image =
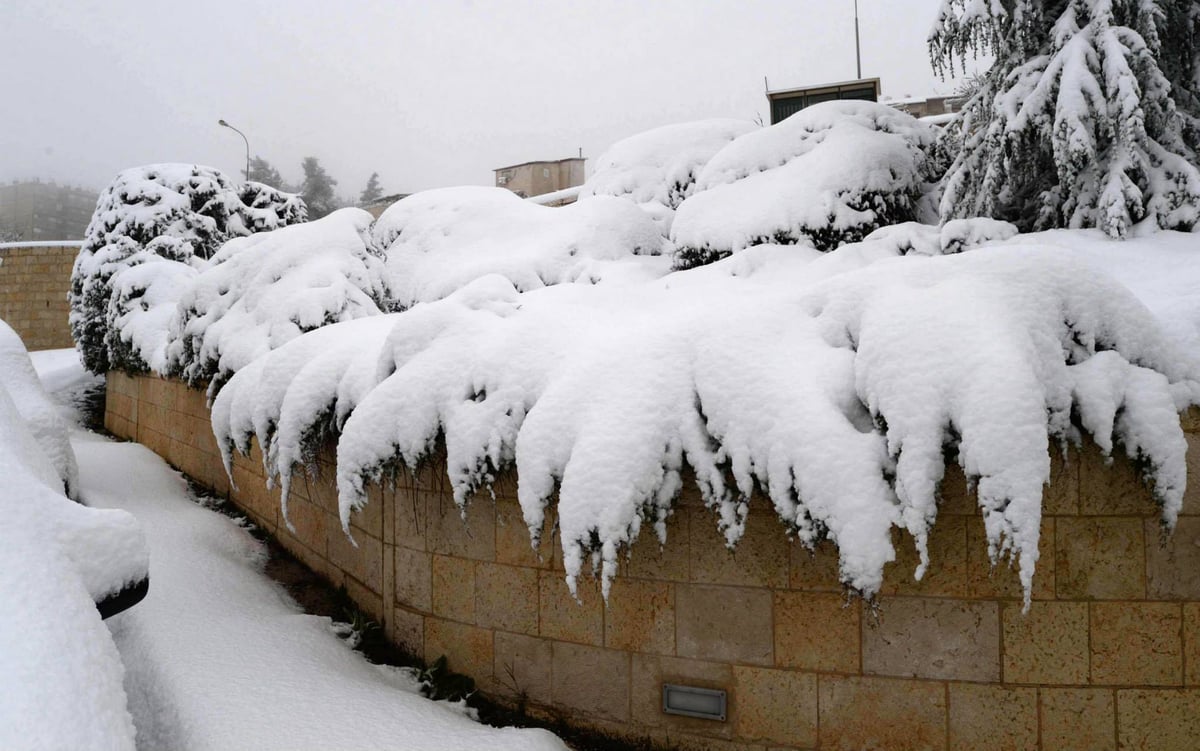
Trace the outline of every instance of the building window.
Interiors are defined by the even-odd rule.
[[[545,178],[549,178],[550,176],[550,168],[546,167],[543,167],[543,177]]]

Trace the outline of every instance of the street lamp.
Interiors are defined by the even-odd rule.
[[[246,161],[245,180],[249,181],[250,167],[250,153],[247,136],[238,129],[228,123],[223,118],[218,121],[219,125],[230,129],[238,133],[244,139],[246,150]]]

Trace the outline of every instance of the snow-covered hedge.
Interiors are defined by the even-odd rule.
[[[658,221],[664,235],[668,235],[675,210],[681,202],[694,192],[697,174],[712,157],[734,139],[755,129],[756,125],[747,121],[731,119],[714,119],[664,126],[632,136],[616,143],[597,159],[593,173],[583,186],[579,196],[580,201],[596,195],[624,197],[634,202]]]
[[[896,109],[872,102],[836,101],[814,105],[777,124],[741,135],[711,158],[697,176],[694,193],[678,206],[671,231],[677,268],[692,268],[760,243],[807,244],[824,251],[861,239],[879,226],[924,219],[922,199],[932,188],[944,166],[935,129]]]
[[[127,267],[153,261],[158,257],[200,268],[228,239],[305,220],[305,210],[301,198],[253,183],[240,188],[215,168],[186,164],[159,164],[123,170],[100,196],[72,274],[70,294],[70,324],[77,347],[88,369],[99,374],[114,366],[136,371],[145,369],[147,362],[129,358],[137,354],[136,348],[125,346],[125,337],[109,335],[115,321],[110,317],[112,277]],[[119,318],[129,311],[120,303],[112,313]]]
[[[920,578],[948,450],[976,486],[993,558],[1013,557],[1028,594],[1037,561],[1042,488],[1049,479],[1050,452],[1087,432],[1104,451],[1123,450],[1145,467],[1168,525],[1176,520],[1186,479],[1185,449],[1176,411],[1200,400],[1200,368],[1140,300],[1101,269],[1117,267],[1103,249],[1076,239],[1066,249],[1030,238],[946,256],[989,234],[1008,234],[1002,225],[986,224],[937,232],[884,235],[825,254],[775,246],[755,247],[713,265],[653,281],[622,285],[568,285],[523,292],[501,276],[483,277],[435,302],[387,317],[337,324],[292,340],[238,372],[215,400],[212,426],[227,457],[257,434],[269,474],[286,483],[315,441],[335,433],[342,522],[366,501],[365,486],[398,462],[414,468],[444,439],[450,480],[460,504],[510,466],[519,471],[519,500],[535,544],[547,506],[556,498],[565,565],[572,587],[589,559],[601,569],[606,590],[624,551],[649,525],[662,540],[685,463],[691,466],[717,525],[732,546],[741,536],[752,491],[768,496],[787,531],[808,546],[828,537],[840,547],[842,581],[868,597],[879,591],[884,564],[894,559],[892,526],[911,532],[921,556]],[[1200,263],[1173,268],[1169,252],[1153,257],[1174,280],[1200,284]]]
[[[382,214],[373,229],[374,243],[385,251],[398,302],[404,307],[442,298],[475,279],[491,274],[503,275],[522,291],[567,282],[595,282],[611,276],[662,274],[666,264],[639,256],[658,256],[664,240],[651,219],[627,201],[601,196],[556,209],[524,201],[512,192],[501,188],[459,187],[420,192],[395,203]]]
[[[372,216],[366,211],[348,207],[311,222],[229,241],[212,259],[208,266],[188,280],[177,299],[166,350],[166,371],[193,384],[209,383],[213,394],[233,373],[260,356],[303,333],[330,324],[385,312],[394,305],[382,258],[371,239]]]

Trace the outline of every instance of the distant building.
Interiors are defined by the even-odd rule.
[[[381,197],[372,202],[365,204],[361,204],[360,207],[370,213],[376,220],[390,206],[400,200],[410,195],[410,194],[399,193]]]
[[[951,114],[960,111],[967,98],[962,96],[935,96],[937,97],[919,98],[886,99],[884,103],[919,118]]]
[[[582,185],[585,178],[585,157],[574,157],[555,161],[534,161],[495,169],[495,186],[506,188],[525,198],[556,192]]]
[[[805,108],[821,102],[846,99],[855,100],[878,101],[880,94],[880,79],[876,77],[806,87],[777,90],[767,90],[766,94],[770,106],[771,124],[777,123]]]
[[[98,192],[41,181],[15,182],[0,186],[0,234],[26,241],[82,240],[97,204]]]

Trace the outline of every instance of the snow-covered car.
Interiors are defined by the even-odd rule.
[[[24,747],[32,737],[49,741],[47,747],[92,747],[95,739],[132,738],[132,721],[126,706],[121,658],[102,619],[140,601],[148,589],[148,550],[143,531],[133,516],[123,511],[89,508],[71,497],[77,493],[76,465],[66,423],[42,388],[20,338],[0,320],[0,512],[0,695],[0,747]]]

